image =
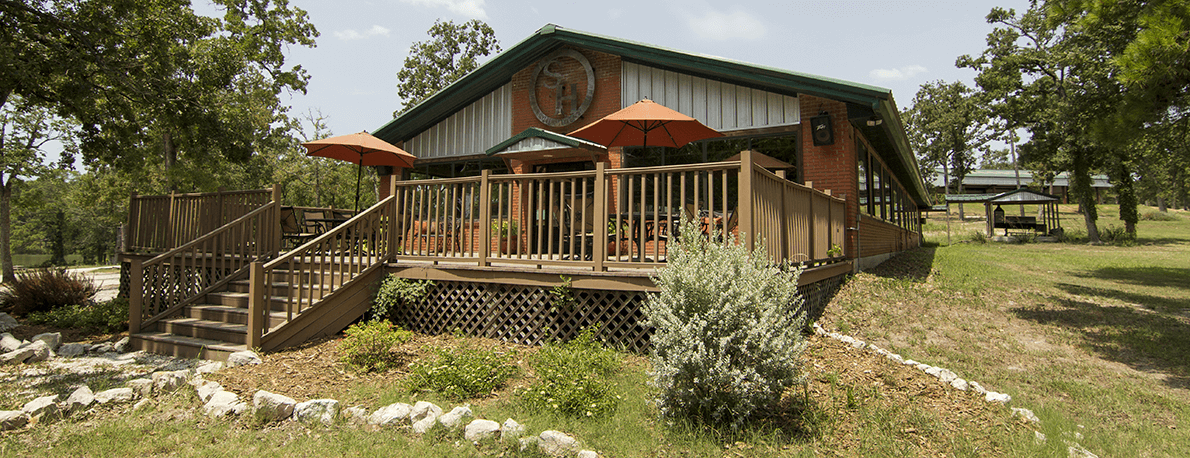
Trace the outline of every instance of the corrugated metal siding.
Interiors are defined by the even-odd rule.
[[[711,128],[721,131],[790,125],[800,123],[800,110],[798,98],[651,67],[625,61],[622,66],[621,95],[621,106],[627,106],[647,97],[658,103],[697,119]]]
[[[532,151],[539,151],[553,149],[566,149],[571,147],[564,144],[543,138],[531,137],[520,141],[510,146],[500,153],[510,153]]]
[[[507,139],[512,135],[512,101],[511,83],[505,85],[454,114],[406,142],[404,149],[419,158],[436,158],[466,156],[484,153],[486,149]]]

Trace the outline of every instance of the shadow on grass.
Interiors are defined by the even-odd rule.
[[[1123,363],[1143,372],[1156,371],[1166,374],[1165,383],[1172,387],[1185,389],[1190,387],[1190,326],[1173,317],[1159,313],[1143,311],[1127,307],[1107,307],[1088,302],[1053,297],[1052,302],[1059,305],[1052,307],[1015,308],[1011,311],[1020,318],[1047,325],[1063,327],[1081,334],[1085,340],[1085,344],[1104,358]]]
[[[1075,275],[1084,278],[1091,278],[1116,281],[1122,283],[1154,287],[1173,287],[1190,288],[1190,268],[1148,267],[1123,268],[1119,267],[1106,267]]]
[[[899,253],[871,269],[868,272],[879,277],[900,280],[907,280],[915,282],[925,282],[933,266],[936,247],[922,247]]]
[[[1163,237],[1138,237],[1136,240],[1137,245],[1146,246],[1150,245],[1155,246],[1161,246],[1185,244],[1190,242],[1190,239],[1185,238]]]

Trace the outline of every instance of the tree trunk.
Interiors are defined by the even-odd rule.
[[[10,283],[16,280],[11,251],[11,233],[10,210],[12,183],[13,177],[9,177],[8,182],[0,183],[0,265],[2,265],[2,278],[4,283]],[[0,182],[4,177],[0,175]]]
[[[177,159],[177,152],[175,144],[172,141],[172,136],[168,131],[162,134],[162,144],[166,177],[168,188],[171,192],[177,192],[177,187],[172,177],[171,171]]]
[[[1073,170],[1071,171],[1068,190],[1074,192],[1079,204],[1080,209],[1084,217],[1089,242],[1093,244],[1102,244],[1096,225],[1097,215],[1091,181],[1087,155],[1091,153],[1084,150],[1075,151],[1073,163]]]
[[[1158,195],[1156,199],[1158,211],[1164,213],[1168,211],[1168,210],[1164,196]]]
[[[1132,176],[1126,165],[1123,161],[1119,161],[1116,165],[1116,171],[1114,180],[1118,198],[1119,213],[1120,219],[1125,223],[1125,231],[1132,236],[1136,236],[1136,225],[1139,219],[1137,206],[1138,202],[1135,192]]]

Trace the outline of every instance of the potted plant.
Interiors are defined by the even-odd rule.
[[[497,254],[506,254],[510,252],[509,245],[509,240],[519,240],[517,224],[516,220],[508,220],[506,221],[493,221],[491,226],[492,234],[497,236],[499,241],[497,248]]]

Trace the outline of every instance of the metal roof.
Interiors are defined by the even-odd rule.
[[[598,151],[607,151],[604,146],[582,139],[557,133],[534,127],[531,127],[490,148],[485,151],[488,156],[500,153],[506,150],[518,152],[568,148],[580,148]]]
[[[1059,197],[1026,188],[1022,188],[1014,190],[998,193],[958,194],[953,194],[945,196],[945,200],[949,203],[961,203],[990,202],[996,204],[1024,204],[1041,203],[1059,201]]]
[[[963,178],[963,186],[1016,186],[1016,171],[999,169],[978,169],[972,171]],[[1092,188],[1111,188],[1108,176],[1102,174],[1092,175]],[[1049,183],[1034,182],[1032,171],[1020,170],[1020,182],[1023,187],[1032,184],[1041,185]],[[1066,171],[1055,175],[1052,185],[1065,187],[1069,186],[1069,175]],[[935,168],[936,173],[930,183],[935,187],[940,187],[944,186],[943,168]]]

